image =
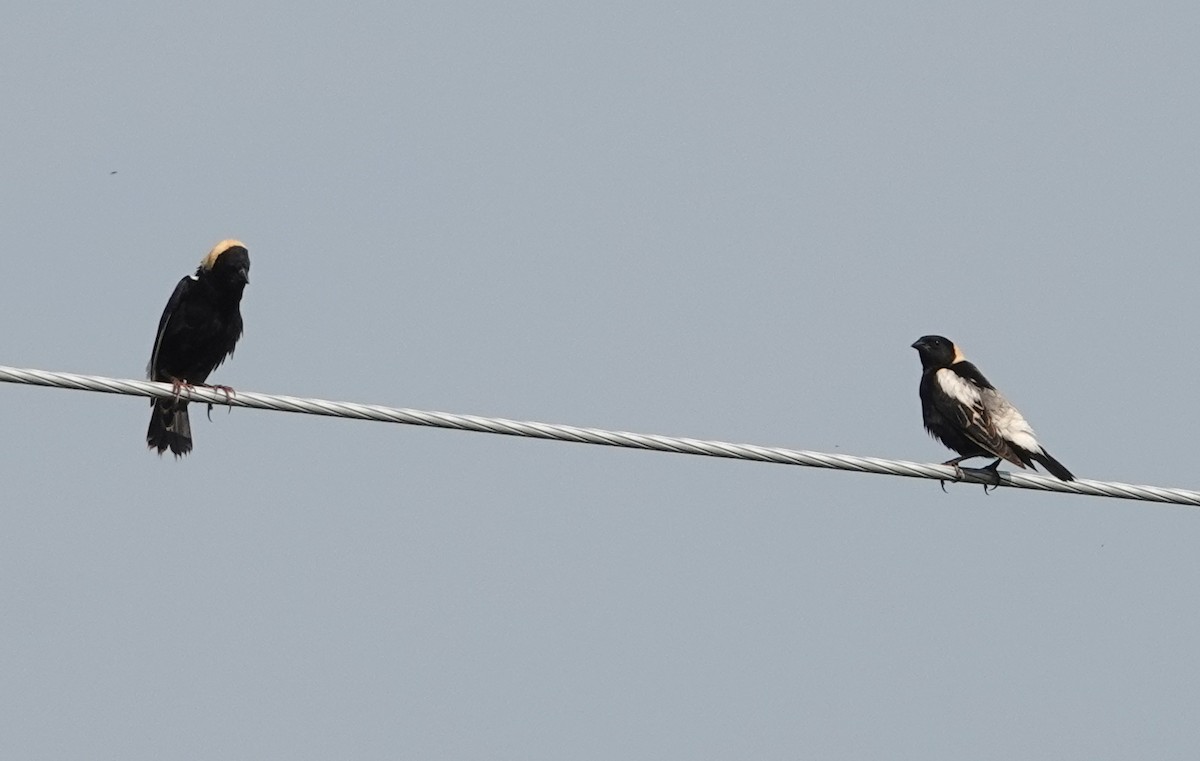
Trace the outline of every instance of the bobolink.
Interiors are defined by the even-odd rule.
[[[189,385],[204,385],[210,373],[232,353],[243,331],[243,323],[239,307],[243,291],[249,280],[250,261],[246,246],[237,240],[224,240],[216,245],[202,260],[194,275],[185,276],[177,285],[161,316],[147,373],[150,380],[173,383],[178,391]],[[147,434],[147,446],[161,454],[168,449],[178,458],[192,450],[192,439],[187,404],[177,393],[176,399],[152,400],[153,410]]]
[[[995,470],[1003,459],[1021,468],[1032,467],[1036,463],[1061,480],[1074,481],[1074,475],[1040,445],[1030,425],[1020,413],[982,374],[974,364],[966,360],[959,348],[947,338],[930,334],[911,344],[919,353],[923,369],[919,389],[925,429],[934,437],[962,456],[944,463],[957,467],[961,461],[976,457],[994,457],[998,459],[986,469]]]

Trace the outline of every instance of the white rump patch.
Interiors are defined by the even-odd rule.
[[[1023,416],[1004,396],[994,389],[981,388],[950,370],[944,368],[937,371],[936,379],[943,392],[965,406],[982,412],[988,426],[1007,441],[1029,452],[1040,453],[1044,451],[1036,439],[1033,429]]]
[[[997,391],[985,389],[982,396],[984,407],[997,431],[1003,438],[1028,451],[1035,453],[1042,453],[1043,449],[1037,441],[1032,427],[1015,407]]]

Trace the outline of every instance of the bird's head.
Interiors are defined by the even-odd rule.
[[[197,274],[204,274],[225,288],[240,294],[249,280],[250,261],[247,249],[242,242],[235,240],[224,240],[219,243],[203,258]]]
[[[965,360],[963,353],[953,342],[944,337],[936,335],[928,335],[922,337],[911,345],[918,352],[924,369],[943,368]]]

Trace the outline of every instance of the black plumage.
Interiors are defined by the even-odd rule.
[[[243,330],[240,302],[249,278],[250,261],[246,246],[237,240],[225,240],[215,246],[204,258],[194,274],[185,277],[178,283],[161,316],[147,373],[150,380],[175,384],[179,390],[189,385],[203,385],[212,371],[232,354]],[[175,400],[152,400],[153,410],[147,434],[147,446],[161,454],[168,449],[178,457],[192,450],[192,439],[187,402],[177,396]]]
[[[919,389],[925,428],[930,434],[961,456],[945,463],[957,466],[960,461],[976,457],[996,457],[996,461],[987,468],[995,469],[1003,459],[1021,468],[1032,467],[1036,463],[1061,480],[1074,481],[1073,474],[1045,450],[1037,440],[1032,428],[1018,410],[988,381],[974,364],[966,360],[961,351],[953,342],[941,336],[931,335],[922,337],[912,345],[919,353],[923,369]]]

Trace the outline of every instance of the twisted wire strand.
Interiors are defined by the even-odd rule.
[[[228,397],[223,390],[194,386],[184,394],[189,401],[239,407],[395,423],[648,450],[944,481],[956,481],[955,469],[944,465],[723,442],[507,419],[239,391]],[[1200,506],[1200,492],[1181,489],[1088,480],[1064,482],[1050,476],[1010,472],[999,472],[1000,486],[1193,506]],[[175,395],[171,384],[0,366],[0,381],[12,383],[156,398],[171,398]],[[963,467],[961,482],[991,485],[995,476],[989,472]]]

